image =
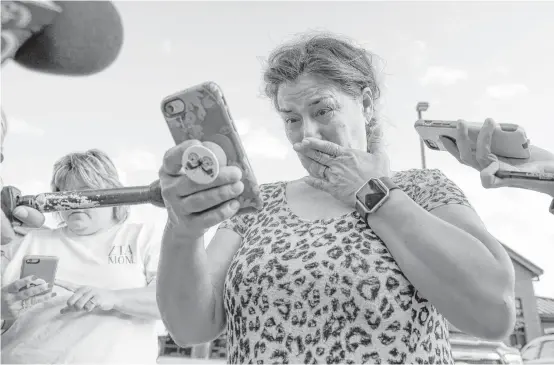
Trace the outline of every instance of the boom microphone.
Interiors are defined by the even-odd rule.
[[[11,51],[15,61],[23,67],[43,73],[74,76],[89,75],[102,71],[114,62],[120,51],[123,41],[123,29],[120,16],[113,4],[108,1],[2,1],[2,63],[5,59],[5,52]],[[19,40],[19,44],[9,46],[4,45]]]
[[[18,206],[29,206],[41,212],[53,212],[69,210],[76,210],[115,206],[144,204],[149,203],[155,206],[161,207],[165,206],[161,193],[161,189],[159,179],[147,186],[126,187],[120,188],[88,190],[56,192],[22,196],[20,191],[16,188],[12,186],[7,186],[2,189],[1,198],[2,211],[10,221],[14,220],[12,212]]]

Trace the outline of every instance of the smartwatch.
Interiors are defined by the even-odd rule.
[[[392,190],[400,188],[389,178],[385,176],[380,178],[373,178],[360,187],[356,193],[356,210],[365,221],[367,221],[367,216],[376,212],[388,199]]]

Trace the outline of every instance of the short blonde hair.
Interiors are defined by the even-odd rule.
[[[63,191],[71,179],[75,179],[84,183],[86,187],[93,189],[116,188],[123,187],[116,168],[112,161],[105,152],[96,149],[92,149],[85,152],[81,152],[71,153],[61,158],[54,164],[51,185],[52,192]],[[119,222],[124,221],[129,216],[130,206],[118,206],[114,208],[114,218]]]

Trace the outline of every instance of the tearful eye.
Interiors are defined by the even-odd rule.
[[[284,121],[288,124],[294,123],[298,121],[298,119],[294,118],[289,118]]]
[[[316,112],[316,116],[325,116],[331,113],[332,113],[333,110],[330,108],[323,108],[325,109],[321,109]]]

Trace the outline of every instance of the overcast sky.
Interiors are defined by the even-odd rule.
[[[532,143],[554,151],[554,41],[554,2],[470,2],[466,3],[412,2],[223,2],[158,2],[117,2],[125,27],[125,45],[116,63],[103,73],[87,78],[64,78],[37,74],[12,64],[2,69],[2,105],[12,124],[5,148],[4,182],[21,188],[24,194],[47,192],[53,163],[65,153],[93,148],[103,149],[114,159],[128,185],[148,184],[155,179],[163,154],[173,143],[159,108],[160,102],[167,95],[207,80],[216,81],[224,90],[258,179],[261,183],[302,177],[304,172],[285,136],[282,124],[269,102],[260,95],[263,60],[276,45],[305,30],[319,29],[337,32],[353,38],[381,57],[384,62],[381,113],[386,126],[388,150],[394,171],[420,166],[418,137],[412,126],[416,118],[415,106],[418,101],[428,101],[432,106],[424,116],[435,119],[465,119],[478,122],[490,117],[500,122],[513,122],[524,126]],[[548,213],[549,198],[532,192],[507,189],[488,191],[480,186],[478,173],[457,163],[445,152],[428,152],[428,167],[440,169],[463,189],[491,232],[506,244],[543,269],[545,273],[535,285],[537,294],[554,297],[554,217]],[[133,220],[155,220],[161,227],[165,222],[165,211],[143,205],[133,209]]]

